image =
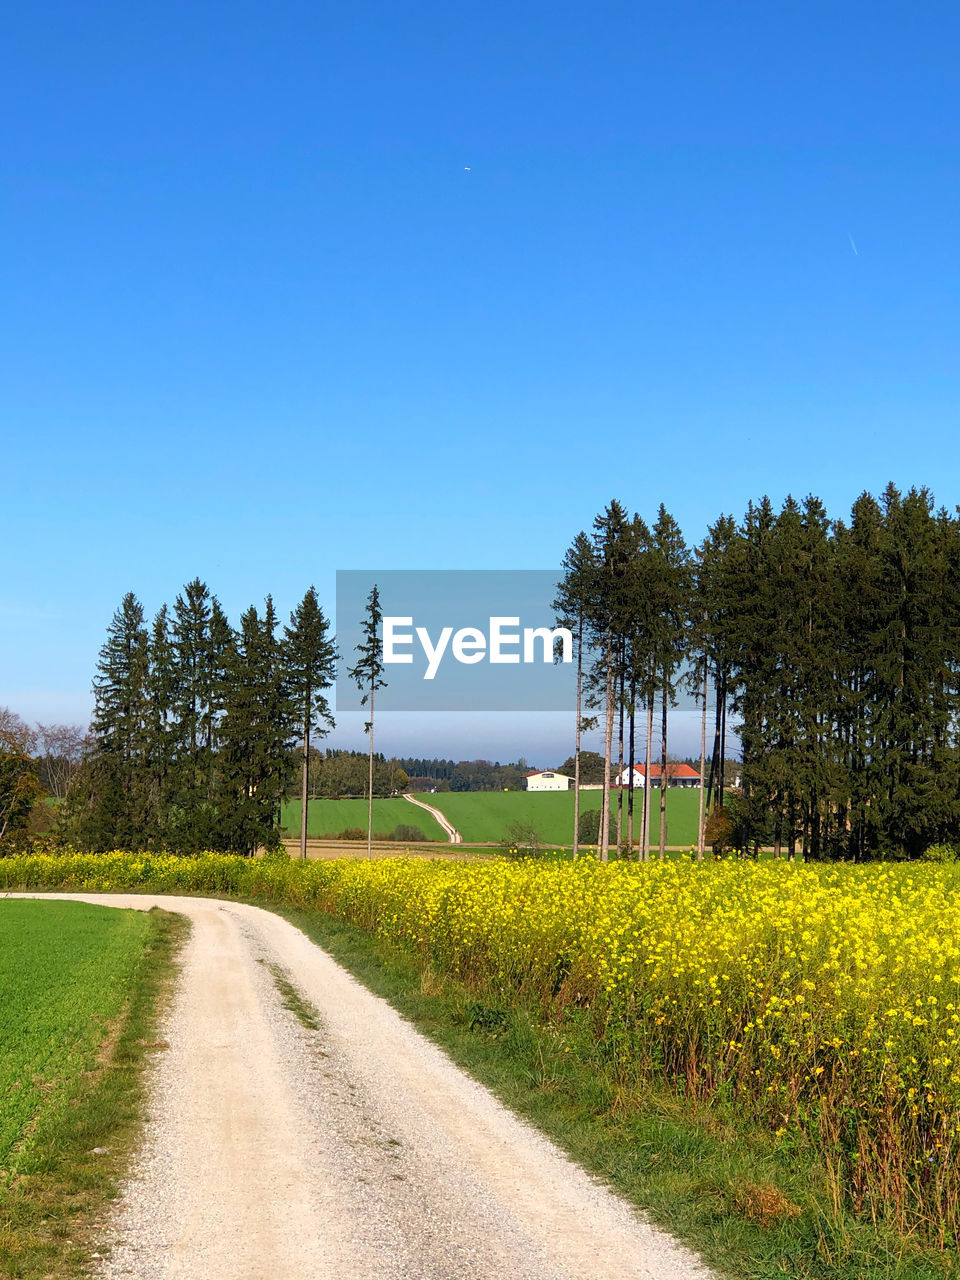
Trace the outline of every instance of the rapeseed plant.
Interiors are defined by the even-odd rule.
[[[399,859],[299,863],[283,857],[249,859],[212,854],[189,858],[116,852],[102,855],[40,855],[0,859],[0,886],[227,893],[276,901],[341,915],[504,1005],[514,1002],[537,1006],[546,1019],[590,1026],[600,1061],[630,1084],[657,1077],[693,1100],[767,1125],[774,1143],[816,1142],[837,1198],[909,1231],[918,1225],[955,1240],[960,1222],[960,867],[948,864],[831,865],[684,860],[650,864],[542,861],[439,862]]]

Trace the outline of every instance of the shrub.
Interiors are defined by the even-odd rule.
[[[387,838],[392,841],[410,843],[424,843],[428,842],[428,838],[419,827],[409,824],[399,824],[389,835]]]
[[[705,822],[704,835],[705,843],[711,846],[715,854],[721,854],[729,851],[733,847],[736,831],[734,820],[732,816],[725,807],[717,806],[713,810]]]
[[[958,851],[956,847],[948,844],[935,844],[928,847],[922,855],[922,861],[937,863],[952,863],[958,861]]]
[[[578,843],[584,845],[598,845],[600,841],[600,828],[601,814],[600,809],[581,811],[578,822]],[[616,821],[614,816],[611,812],[608,819],[608,829],[609,843],[611,847],[616,845]]]
[[[342,830],[337,837],[339,840],[366,840],[367,833],[365,829],[358,827],[350,827]]]
[[[541,852],[541,839],[534,827],[530,823],[519,820],[510,823],[499,845],[501,855],[514,858],[523,857],[538,857]]]

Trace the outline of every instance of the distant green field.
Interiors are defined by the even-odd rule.
[[[145,913],[66,902],[9,899],[0,902],[0,1096],[0,1170],[17,1173],[38,1142],[45,1142],[95,1062],[97,1051],[112,1021],[122,1012],[152,929]]]
[[[334,836],[346,828],[361,828],[366,831],[368,815],[368,803],[366,799],[347,798],[339,800],[315,799],[310,801],[308,812],[308,837]],[[423,810],[398,797],[374,799],[373,812],[374,833],[387,834],[400,825],[411,825],[419,828],[427,840],[447,842],[448,837],[433,817]],[[282,812],[282,824],[294,837],[299,837],[301,808],[300,800],[285,802]]]
[[[568,844],[572,842],[573,792],[534,793],[526,792],[439,792],[421,797],[445,814],[460,832],[466,843],[497,841],[504,837],[510,824],[518,820],[532,825],[544,843]],[[670,845],[696,844],[700,789],[667,788],[667,840]],[[659,841],[659,789],[651,792],[651,841],[655,846]],[[599,809],[601,802],[601,791],[581,792],[581,809]],[[640,818],[643,793],[638,789],[635,794],[635,839],[639,839]],[[626,827],[627,792],[623,792],[624,832]]]

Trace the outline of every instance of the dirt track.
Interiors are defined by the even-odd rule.
[[[406,801],[430,814],[447,834],[449,842],[453,844],[459,844],[463,843],[461,834],[452,824],[445,814],[438,808],[418,798],[407,792],[403,797]]]
[[[157,1057],[146,1142],[110,1229],[111,1254],[100,1275],[145,1280],[616,1280],[705,1280],[708,1274],[690,1254],[648,1224],[508,1111],[289,923],[259,908],[207,899],[95,894],[70,896],[98,904],[179,911],[193,922],[177,996],[161,1033],[170,1048]],[[319,1014],[319,1030],[307,1030],[283,1005],[274,977],[284,973]]]

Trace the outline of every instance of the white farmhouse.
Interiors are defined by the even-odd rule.
[[[684,763],[667,762],[667,782],[669,787],[699,787],[700,783],[699,773],[690,766]],[[633,786],[642,789],[646,784],[645,769],[643,765],[635,765],[633,771]],[[651,786],[659,788],[661,783],[661,767],[659,763],[652,763],[650,767]],[[630,770],[626,769],[615,779],[613,786],[627,788],[630,784]]]
[[[524,789],[532,792],[567,791],[572,784],[572,780],[567,776],[554,771],[535,771],[526,774],[524,780]]]

